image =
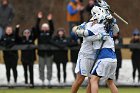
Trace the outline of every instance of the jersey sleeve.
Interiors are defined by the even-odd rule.
[[[88,29],[87,28],[84,32],[84,37],[93,36],[99,34],[97,33],[93,30],[92,31]]]
[[[85,37],[86,40],[90,42],[96,41],[101,39],[101,37],[98,33],[98,35],[96,35]]]

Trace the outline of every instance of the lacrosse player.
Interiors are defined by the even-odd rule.
[[[83,82],[85,79],[85,77],[90,77],[90,71],[94,61],[95,55],[96,52],[93,50],[92,46],[92,42],[87,40],[84,36],[83,38],[83,42],[80,49],[78,56],[77,62],[75,70],[76,75],[77,73],[76,79],[72,86],[71,91],[71,93],[77,93],[78,90],[80,86]],[[85,24],[83,24],[77,27],[74,27],[73,30],[75,32],[75,29],[79,28],[79,32],[80,30],[84,30],[88,28],[89,30],[92,26],[92,22],[88,22],[85,27],[86,28],[81,28],[84,27]],[[87,89],[87,93],[91,93],[90,84],[89,82]],[[95,39],[100,39],[101,37],[101,35],[96,35]],[[81,34],[76,33],[78,36],[82,37]]]
[[[92,30],[86,29],[88,30],[83,30],[83,33],[81,30],[81,32],[77,30],[76,32],[82,34],[84,35],[82,36],[86,36],[88,35],[89,37],[85,37],[88,38],[90,37],[90,41],[92,37],[93,39],[93,50],[96,50],[96,54],[97,60],[92,67],[93,67],[91,71],[91,77],[90,81],[91,85],[91,93],[98,93],[98,83],[100,79],[101,78],[105,78],[103,79],[107,80],[107,84],[109,87],[112,93],[118,93],[118,90],[116,86],[113,81],[113,80],[115,76],[115,72],[117,64],[117,61],[114,46],[114,42],[112,36],[112,34],[110,34],[110,31],[114,28],[113,27],[109,25],[108,27],[108,24],[103,24],[106,23],[103,19],[105,19],[107,17],[109,20],[111,17],[111,15],[106,15],[104,8],[98,7],[97,6],[93,8],[91,12],[92,12],[92,14],[94,22]],[[107,36],[107,35],[111,35],[102,40],[94,40],[95,36],[99,34],[100,33],[101,33]]]
[[[115,76],[115,72],[117,64],[116,53],[115,55],[114,46],[114,42],[112,36],[112,34],[114,34],[119,31],[118,26],[114,23],[110,24],[109,22],[104,21],[104,19],[107,19],[107,21],[114,18],[112,16],[107,14],[105,10],[103,8],[95,6],[91,11],[93,17],[94,23],[91,30],[90,29],[82,30],[76,30],[76,33],[84,36],[88,40],[93,40],[93,48],[94,52],[96,49],[96,53],[99,55],[96,55],[97,59],[97,63],[95,60],[95,67],[93,64],[93,67],[91,71],[91,75],[92,74],[90,82],[91,82],[91,92],[94,93],[98,93],[98,83],[101,77],[107,80],[107,83],[112,93],[118,93],[118,90],[113,81],[113,80]],[[103,39],[97,40],[93,39],[100,33],[105,34],[102,37],[106,35],[107,37]],[[103,42],[104,40],[104,44]],[[111,36],[108,36],[109,35]],[[89,37],[86,37],[87,36]],[[98,53],[99,52],[101,53]]]
[[[80,50],[79,53],[77,61],[77,64],[75,69],[75,73],[77,73],[77,77],[75,81],[72,86],[71,91],[71,93],[77,93],[78,90],[83,81],[84,81],[85,77],[90,77],[91,75],[90,76],[90,71],[92,68],[93,62],[94,64],[94,60],[96,53],[96,52],[93,48],[93,40],[96,41],[96,40],[100,40],[106,37],[101,33],[99,33],[93,37],[92,38],[93,33],[92,35],[92,32],[90,32],[92,30],[96,28],[96,25],[95,27],[93,26],[94,22],[92,17],[90,21],[91,22],[81,24],[80,26],[77,26],[73,28],[74,33],[78,35],[79,37],[83,37],[83,38],[83,42]],[[90,88],[90,83],[88,83],[87,92],[87,93],[91,93]],[[85,36],[90,36],[90,35],[92,36],[91,37],[84,37]],[[85,33],[83,32],[87,32],[85,30],[89,31],[89,32]],[[99,28],[98,26],[97,28]]]

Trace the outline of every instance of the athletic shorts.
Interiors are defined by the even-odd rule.
[[[98,60],[91,72],[91,75],[95,75],[101,78],[101,77],[106,80],[109,79],[113,79],[111,80],[115,79],[115,75],[117,64],[116,60],[115,62],[109,62],[102,60]]]
[[[76,64],[75,73],[79,73],[84,76],[89,77],[91,76],[90,72],[92,69],[92,68],[94,61],[93,59],[87,58],[82,55],[78,55],[77,63]]]

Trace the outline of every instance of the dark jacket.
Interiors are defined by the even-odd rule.
[[[13,9],[11,5],[4,6],[0,5],[0,25],[3,29],[4,28],[8,25],[10,24],[14,17]]]
[[[88,14],[88,19],[92,18],[91,17],[91,11],[94,6],[99,6],[97,2],[95,1],[97,0],[93,1],[95,2],[93,5],[87,4],[85,8],[85,10]]]
[[[80,43],[79,45],[78,42],[79,40],[81,43],[82,40],[76,36],[71,36],[69,39],[69,44],[68,45],[71,49],[71,62],[76,63],[77,61],[79,51],[80,47]]]
[[[18,39],[18,43],[22,45],[28,45],[29,48],[26,50],[21,50],[21,61],[24,62],[34,62],[36,60],[35,49],[30,47],[30,45],[34,45],[35,39],[35,37],[33,33],[31,33],[31,35],[27,41],[26,37],[22,36],[21,38],[19,35]],[[18,34],[18,33],[17,32],[17,34]]]
[[[134,59],[135,60],[139,60],[140,49],[130,49],[132,53],[132,61]],[[136,40],[132,39],[130,43],[132,44],[135,43],[139,44],[140,43],[140,39]]]
[[[121,68],[122,64],[122,56],[121,49],[119,48],[115,48],[115,51],[117,59],[117,68]],[[115,37],[113,38],[116,46],[117,44],[119,46],[123,44],[122,38],[120,37]]]
[[[55,51],[54,54],[54,61],[57,62],[67,62],[68,61],[67,54],[67,50],[64,49],[66,48],[68,41],[66,37],[59,38],[61,37],[55,36],[53,39],[54,42],[56,42],[54,43],[58,45],[60,49]]]
[[[91,15],[91,9],[95,6],[93,5],[89,5],[89,3],[86,7],[86,10],[89,15]]]
[[[53,21],[51,20],[49,20],[49,23],[50,31],[45,32],[41,31],[40,26],[39,27],[41,19],[38,18],[36,24],[36,26],[34,28],[34,32],[36,36],[36,37],[38,40],[38,45],[47,45],[45,46],[49,45],[50,45],[50,44],[54,30],[54,28]],[[52,51],[50,50],[44,50],[46,51],[42,50],[38,50],[38,52],[39,56],[40,56],[44,57],[45,55],[50,56],[52,55]]]
[[[12,48],[13,46],[17,44],[17,38],[15,33],[14,33],[10,35],[6,35],[6,34],[2,37],[1,41],[1,45],[8,49]],[[5,62],[7,60],[11,61],[9,60],[18,60],[18,54],[17,50],[4,50],[3,53],[4,58]],[[16,31],[15,30],[15,32],[16,32]]]

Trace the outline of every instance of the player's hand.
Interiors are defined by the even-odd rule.
[[[113,16],[110,14],[106,16],[106,19],[113,19]]]
[[[42,17],[43,19],[43,14],[40,10],[40,12],[38,12],[37,17],[41,19]]]
[[[80,28],[79,26],[76,31],[76,33],[79,37],[83,37],[84,36],[84,32],[85,30]]]
[[[105,33],[100,33],[98,34],[101,40],[106,40],[110,37],[109,34]]]
[[[109,34],[102,34],[102,36],[101,40],[106,40],[110,37]]]
[[[72,29],[72,30],[77,36],[82,37],[83,37],[84,33],[84,29],[83,29],[79,26],[74,26]]]
[[[53,17],[51,13],[49,14],[48,14],[47,18],[48,20],[52,20]]]
[[[72,29],[72,33],[73,31],[76,35],[76,31],[78,27],[79,26],[74,26]]]

